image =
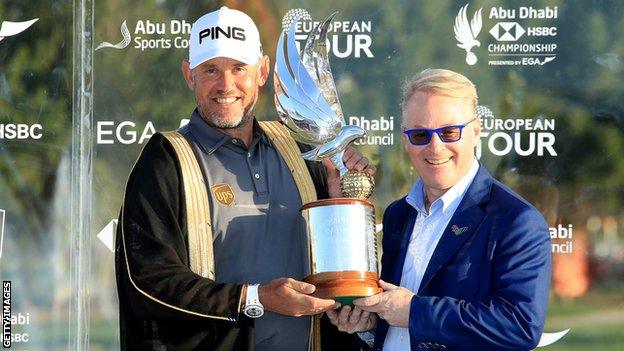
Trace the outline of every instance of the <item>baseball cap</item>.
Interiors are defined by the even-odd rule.
[[[231,9],[224,6],[218,10],[208,13],[197,20],[192,26],[190,38],[189,52],[190,68],[194,68],[206,61],[216,57],[225,57],[234,59],[247,64],[255,64],[262,56],[262,50],[258,30],[252,19],[246,14],[240,11]]]

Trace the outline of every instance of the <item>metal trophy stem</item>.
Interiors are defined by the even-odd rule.
[[[310,32],[300,55],[295,40],[296,19],[280,36],[277,47],[274,78],[275,90],[274,101],[280,118],[294,139],[302,143],[312,145],[313,149],[301,155],[306,160],[320,161],[329,157],[341,174],[341,189],[345,198],[332,199],[316,201],[303,206],[302,213],[307,220],[312,274],[304,279],[316,286],[315,296],[336,299],[344,304],[350,304],[354,298],[373,295],[381,291],[377,284],[378,277],[376,246],[374,206],[365,199],[371,196],[374,188],[374,179],[366,173],[348,171],[342,160],[345,148],[352,142],[367,135],[363,129],[354,125],[346,125],[329,62],[326,42],[328,29],[336,11]]]

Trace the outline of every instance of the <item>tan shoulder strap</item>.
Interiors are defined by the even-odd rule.
[[[162,133],[171,144],[175,151],[181,168],[183,185],[185,200],[189,253],[190,268],[194,272],[206,278],[215,279],[214,264],[213,239],[212,231],[210,208],[205,180],[198,162],[189,143],[183,135],[176,131],[170,131]]]
[[[270,139],[279,153],[285,161],[290,170],[300,194],[303,205],[304,204],[317,200],[316,190],[313,182],[304,160],[300,157],[300,149],[285,127],[279,121],[261,121],[259,123],[264,132]],[[313,316],[312,321],[309,346],[309,350],[314,351],[321,351],[320,320],[320,316]]]
[[[302,204],[304,204],[317,200],[316,190],[314,184],[304,161],[301,157],[299,147],[284,126],[279,121],[260,121],[260,126],[275,146],[279,153],[285,161],[292,174],[301,197]]]

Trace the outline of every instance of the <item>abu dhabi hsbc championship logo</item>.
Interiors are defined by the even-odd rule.
[[[461,8],[455,19],[454,29],[455,37],[458,42],[457,46],[465,50],[466,52],[466,63],[470,65],[476,64],[477,58],[475,54],[471,52],[472,48],[476,46],[480,47],[480,42],[476,39],[481,30],[482,26],[481,8],[473,14],[472,20],[468,23],[467,10],[468,4],[467,4]]]
[[[19,22],[3,21],[0,27],[0,40],[1,42],[4,38],[16,35],[24,31],[34,24],[39,19],[37,18],[31,20]]]
[[[453,31],[458,47],[465,50],[466,54],[465,60],[468,65],[475,65],[478,61],[476,52],[487,52],[487,66],[541,66],[554,60],[557,54],[557,37],[558,33],[557,20],[559,15],[557,6],[517,6],[513,5],[481,7],[470,16],[468,9],[469,4],[465,4],[459,11],[454,20]],[[483,26],[487,27],[485,36],[477,39]],[[481,47],[477,51],[476,47]]]

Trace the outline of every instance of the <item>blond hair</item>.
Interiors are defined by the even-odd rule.
[[[420,92],[431,94],[463,99],[467,100],[475,112],[478,100],[477,92],[474,84],[466,77],[456,72],[444,69],[436,69],[428,68],[410,78],[403,86],[403,95],[401,104],[402,110],[405,110],[408,101],[415,93]]]

